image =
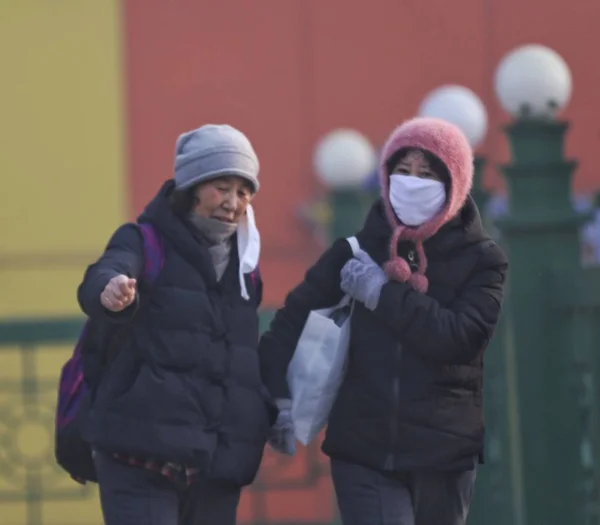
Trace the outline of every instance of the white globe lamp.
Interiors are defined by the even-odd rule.
[[[566,106],[570,99],[572,90],[572,79],[570,70],[566,62],[557,52],[543,45],[532,44],[520,47],[506,55],[499,64],[495,76],[495,86],[496,94],[503,108],[515,118],[552,119]]]
[[[320,139],[315,148],[313,160],[315,172],[326,187],[334,189],[354,189],[360,187],[373,170],[376,164],[376,156],[374,148],[368,139],[358,131],[344,128],[332,131]]]
[[[458,85],[444,85],[434,90],[427,95],[421,104],[418,112],[420,116],[439,118],[454,124],[465,134],[473,149],[477,148],[484,139],[487,132],[488,122],[487,112],[482,101],[473,91],[466,87]]]

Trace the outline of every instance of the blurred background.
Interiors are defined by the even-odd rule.
[[[600,2],[557,0],[254,0],[4,0],[0,1],[0,507],[1,525],[101,525],[96,487],[79,488],[53,461],[53,422],[58,376],[83,323],[74,296],[86,265],[96,258],[118,224],[135,218],[171,173],[176,135],[206,123],[228,123],[246,132],[261,159],[261,190],[254,205],[263,241],[261,269],[265,282],[262,326],[333,236],[353,234],[377,194],[376,155],[390,131],[401,122],[420,113],[449,119],[462,127],[477,152],[475,194],[490,230],[509,252],[511,263],[510,293],[503,321],[489,350],[486,375],[487,462],[480,470],[469,525],[590,525],[599,523],[600,389],[595,387],[600,370],[596,357],[600,342],[600,221],[596,220],[600,131],[600,65],[593,50],[600,49]],[[327,464],[316,443],[290,460],[268,452],[258,480],[243,496],[238,520],[245,525],[326,525],[338,520]]]

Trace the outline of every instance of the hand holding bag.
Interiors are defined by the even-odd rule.
[[[354,302],[347,294],[342,299],[339,304],[333,307],[311,311],[299,339],[287,372],[288,383],[292,399],[291,413],[295,436],[305,446],[312,442],[326,424],[332,407],[344,377],[350,337],[350,320]],[[360,250],[356,237],[347,238],[354,255]]]

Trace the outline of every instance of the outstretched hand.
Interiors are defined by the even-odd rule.
[[[136,295],[136,279],[129,278],[125,275],[118,275],[110,280],[104,289],[100,296],[101,304],[107,309],[113,312],[120,312],[129,306],[135,301]]]

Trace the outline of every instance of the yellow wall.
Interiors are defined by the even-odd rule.
[[[0,317],[76,313],[75,290],[85,265],[99,253],[111,232],[123,218],[125,203],[122,88],[119,8],[117,0],[1,0],[0,5],[0,221]]]
[[[98,255],[113,229],[125,218],[125,176],[119,0],[0,0],[0,318],[77,314],[75,291],[86,264]],[[53,418],[58,372],[72,348],[39,348],[31,363],[23,363],[24,349],[0,346],[0,501],[0,524],[5,525],[98,525],[102,524],[95,486],[84,492],[52,463]],[[39,505],[25,502],[27,492],[31,496],[38,480],[42,489],[70,492],[63,502],[47,495]],[[39,391],[35,396],[20,393],[20,383],[24,375],[36,373]]]

